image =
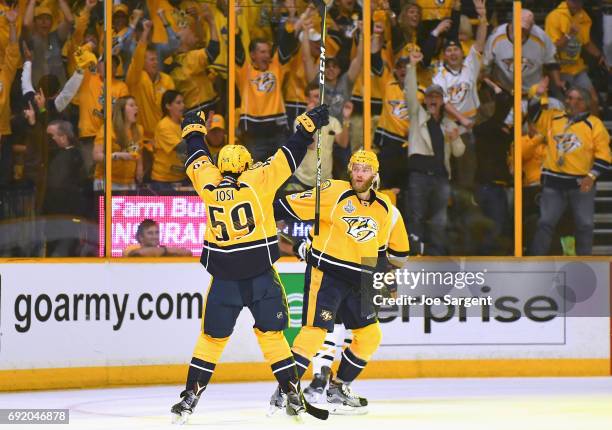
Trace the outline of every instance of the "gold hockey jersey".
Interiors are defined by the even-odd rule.
[[[200,156],[188,165],[187,173],[197,193],[206,205],[207,225],[201,259],[201,263],[212,276],[221,279],[235,280],[249,278],[268,270],[279,257],[277,231],[272,204],[277,190],[289,177],[296,168],[291,151],[283,146],[266,162],[256,164],[235,178],[223,176],[207,155]]]
[[[359,285],[363,276],[372,272],[376,266],[379,251],[386,249],[393,221],[392,205],[388,197],[383,194],[372,191],[369,200],[361,202],[348,181],[328,180],[321,185],[320,226],[319,235],[312,238],[312,242],[307,259],[309,264],[355,285]],[[276,217],[293,218],[300,220],[313,220],[315,211],[315,189],[283,197],[275,202]],[[408,251],[407,247],[396,251],[399,253]]]

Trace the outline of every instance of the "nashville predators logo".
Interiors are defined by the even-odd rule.
[[[376,237],[378,229],[378,225],[371,217],[359,216],[349,217],[347,216],[342,218],[347,225],[347,233],[358,242],[366,242]]]
[[[447,91],[450,99],[451,103],[455,104],[463,102],[470,88],[469,84],[464,82],[460,84],[449,87]]]
[[[527,58],[522,58],[522,66],[521,68],[523,73],[527,71],[528,70],[533,70],[535,67],[535,63],[531,60]],[[514,57],[504,59],[500,61],[506,66],[507,72],[512,72],[514,68]]]
[[[562,134],[553,136],[556,143],[556,149],[559,154],[567,154],[572,152],[576,150],[581,146],[581,142],[575,134],[571,133]]]
[[[392,115],[400,119],[400,120],[404,120],[408,119],[408,108],[406,102],[403,100],[392,100],[388,102],[391,106],[392,111]]]
[[[257,91],[261,92],[268,93],[272,92],[276,86],[276,78],[274,74],[270,72],[264,72],[256,78],[250,81],[257,87]]]
[[[320,316],[323,321],[330,321],[333,317],[333,315],[331,311],[327,310],[323,310],[320,312]]]

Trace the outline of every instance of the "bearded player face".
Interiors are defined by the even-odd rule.
[[[354,163],[351,168],[350,175],[351,186],[356,193],[362,193],[368,190],[372,185],[373,181],[375,177],[375,173],[373,172],[372,167],[366,164],[358,163]]]

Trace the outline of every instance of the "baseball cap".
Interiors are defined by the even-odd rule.
[[[129,15],[129,10],[127,5],[123,4],[114,4],[112,10],[112,14],[114,14],[120,12],[125,13],[123,14]]]
[[[211,120],[211,123],[210,130],[212,130],[216,128],[224,129],[225,127],[225,122],[223,117],[219,114],[214,114]]]
[[[443,96],[444,95],[444,91],[441,86],[436,84],[433,84],[431,85],[425,89],[425,94],[426,96],[430,95],[434,93],[438,93]]]
[[[51,10],[48,6],[44,6],[42,5],[36,7],[34,12],[34,16],[36,17],[44,15],[54,16]]]
[[[443,46],[444,51],[446,48],[454,46],[457,47],[461,48],[461,45],[459,41],[455,39],[446,39]]]

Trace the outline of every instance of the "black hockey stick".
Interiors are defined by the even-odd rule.
[[[325,43],[327,28],[326,24],[327,12],[327,6],[324,0],[312,0],[312,2],[318,10],[322,18],[322,26],[320,48],[319,73],[319,88],[320,100],[319,105],[323,105],[325,90]],[[320,203],[321,181],[322,160],[321,159],[321,128],[319,128],[317,136],[316,153],[317,160],[316,171],[315,205],[315,211],[314,234],[316,237],[319,233],[320,219]]]
[[[310,415],[318,419],[323,420],[327,420],[329,416],[329,411],[325,409],[318,408],[307,402],[303,395],[302,394],[302,398],[305,408],[306,412]]]

